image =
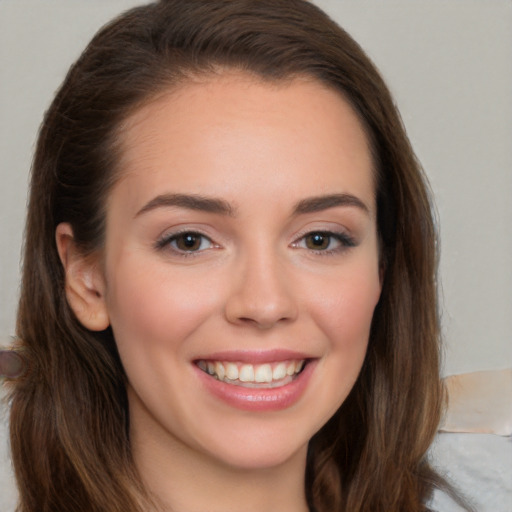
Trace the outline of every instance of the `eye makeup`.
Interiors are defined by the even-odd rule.
[[[186,256],[206,250],[217,247],[209,237],[200,232],[193,230],[184,229],[177,232],[169,233],[158,239],[155,245],[156,250],[160,250],[169,249],[180,255]]]
[[[312,231],[302,236],[298,241],[293,243],[292,246],[298,248],[304,248],[316,252],[324,254],[331,254],[342,251],[350,247],[355,247],[356,243],[354,239],[345,233],[341,232],[325,231],[319,230],[317,231]]]
[[[299,236],[290,246],[295,249],[303,249],[319,255],[334,255],[345,251],[350,248],[357,246],[355,239],[345,232],[339,232],[328,230],[312,230]],[[177,232],[167,233],[156,241],[155,248],[160,251],[163,250],[169,250],[180,256],[188,256],[195,255],[206,250],[219,247],[206,235],[196,230],[183,229]]]

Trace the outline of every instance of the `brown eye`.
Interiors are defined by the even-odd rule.
[[[177,249],[184,251],[196,251],[200,248],[202,240],[202,236],[192,233],[186,233],[176,237],[175,241]]]
[[[177,252],[182,253],[189,253],[202,251],[212,247],[212,243],[209,238],[199,233],[193,232],[183,232],[165,238],[158,243],[158,248],[164,248],[165,246],[169,246]]]
[[[357,246],[356,241],[346,233],[342,232],[320,231],[312,231],[302,236],[293,246],[306,249],[315,253],[333,254],[342,252],[346,249]]]
[[[328,249],[330,245],[332,240],[332,235],[327,233],[316,232],[318,233],[311,233],[305,237],[305,244],[308,249],[315,250],[323,250]]]

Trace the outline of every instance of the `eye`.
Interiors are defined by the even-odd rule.
[[[210,248],[213,246],[213,242],[203,234],[195,232],[184,232],[180,233],[174,234],[165,237],[157,243],[158,248],[163,248],[169,246],[177,252],[186,253],[190,253],[202,251]]]
[[[326,233],[313,233],[308,235],[304,238],[306,247],[313,250],[324,250],[329,249],[331,245],[333,240],[331,235]]]
[[[334,252],[338,250],[341,250],[345,247],[352,247],[356,245],[353,239],[344,233],[337,233],[325,231],[316,231],[305,234],[294,246],[304,248],[317,252]]]

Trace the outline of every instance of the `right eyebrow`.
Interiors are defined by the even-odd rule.
[[[360,199],[358,197],[351,194],[342,193],[340,194],[333,194],[321,196],[317,196],[304,199],[298,202],[294,209],[294,214],[304,214],[317,212],[336,207],[342,206],[355,207],[367,214],[370,214],[370,208]]]
[[[160,208],[176,207],[224,215],[231,216],[235,215],[234,208],[226,201],[222,199],[193,194],[163,194],[157,196],[144,205],[136,214],[135,217],[139,216],[155,209]]]

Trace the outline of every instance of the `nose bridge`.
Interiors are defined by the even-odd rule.
[[[252,324],[263,329],[267,329],[280,322],[294,320],[297,314],[296,296],[293,292],[293,283],[288,278],[286,260],[272,244],[268,243],[245,251],[240,255],[234,270],[233,282],[230,295],[226,304],[226,315],[231,322],[238,323]]]

